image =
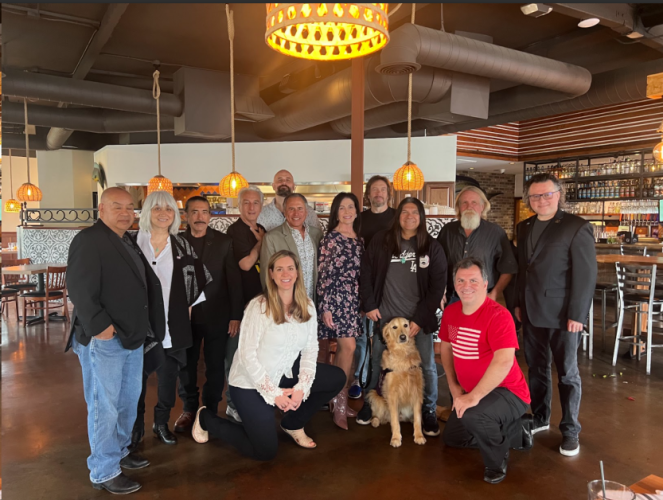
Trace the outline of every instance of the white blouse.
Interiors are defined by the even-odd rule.
[[[307,399],[315,376],[318,351],[317,316],[313,303],[309,301],[308,311],[312,317],[305,324],[289,320],[278,326],[265,312],[264,297],[260,296],[253,299],[246,308],[242,322],[238,348],[235,354],[227,383],[239,388],[257,390],[269,405],[274,405],[274,399],[284,393],[278,386],[282,377],[292,378],[292,367],[301,352],[299,379],[293,389],[304,391],[303,401]]]

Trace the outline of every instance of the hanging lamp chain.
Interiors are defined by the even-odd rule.
[[[231,113],[230,111],[231,119],[231,158],[232,172],[235,172],[235,105],[234,78],[234,13],[230,8],[230,4],[226,4],[226,8],[228,31],[230,50],[230,95]]]
[[[411,132],[412,110],[412,97],[413,75],[412,73],[409,73],[408,78],[408,122],[407,120],[408,127],[407,150],[407,162],[410,163],[411,161]],[[411,19],[411,23],[414,24],[415,22],[416,4],[413,3],[412,6]]]
[[[10,147],[9,152],[9,169],[10,189],[10,198],[13,198],[13,191],[12,170],[12,150]]]
[[[159,83],[159,79],[160,73],[158,69],[155,69],[153,76],[153,97],[156,101],[157,129],[158,155],[158,174],[161,175],[161,155],[160,130],[160,97],[161,91]]]
[[[29,184],[30,182],[30,164],[29,143],[28,122],[27,99],[26,97],[24,100],[24,111],[25,133],[26,152],[27,170],[27,178]]]

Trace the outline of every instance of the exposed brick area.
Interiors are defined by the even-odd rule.
[[[502,192],[503,194],[490,198],[491,210],[488,215],[487,219],[502,226],[511,240],[514,233],[515,209],[514,195],[515,181],[515,175],[467,171],[457,171],[457,174],[467,176],[472,178],[479,182],[482,189],[489,195],[493,193]]]

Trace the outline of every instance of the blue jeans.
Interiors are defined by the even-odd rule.
[[[422,369],[425,383],[424,392],[423,412],[435,412],[437,404],[438,394],[438,379],[435,361],[433,335],[431,334],[427,335],[420,331],[414,339],[422,361]],[[366,391],[376,389],[380,373],[382,355],[386,347],[380,338],[376,335],[373,339],[372,364],[372,372],[371,381]]]
[[[143,364],[143,349],[128,350],[123,347],[118,337],[107,340],[99,340],[93,337],[88,345],[84,346],[73,340],[73,350],[78,355],[82,368],[84,393],[88,411],[87,423],[91,454],[87,460],[91,481],[98,484],[107,481],[121,474],[120,460],[129,454],[128,447],[131,441],[131,433],[136,417],[138,401],[141,393]]]
[[[356,342],[356,347],[354,355],[354,359],[356,364],[355,378],[361,382],[366,380],[368,373],[368,362],[362,369],[362,365],[364,364],[367,353],[367,339],[372,336],[374,322],[366,317],[361,320],[364,327],[364,334],[355,338]],[[363,372],[360,374],[360,370]]]

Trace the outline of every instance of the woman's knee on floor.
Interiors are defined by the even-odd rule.
[[[318,364],[316,372],[316,381],[318,381],[320,386],[320,390],[333,390],[339,393],[346,383],[346,376],[344,371],[340,368],[336,366]]]
[[[263,446],[255,450],[255,454],[254,458],[259,461],[271,461],[276,457],[278,449],[278,444],[276,441],[275,443]]]

